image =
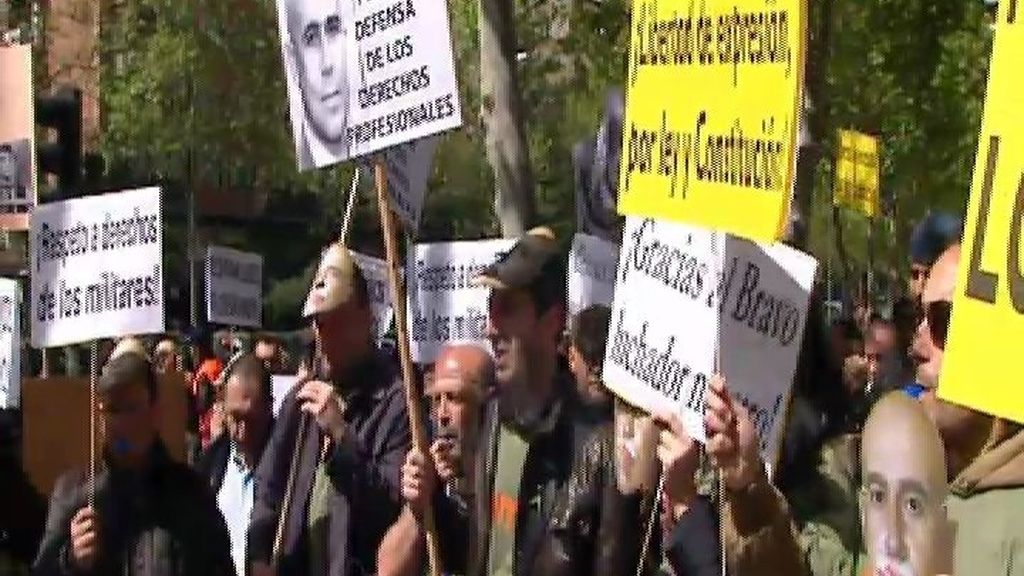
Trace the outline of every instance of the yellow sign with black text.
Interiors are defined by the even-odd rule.
[[[630,51],[619,204],[620,214],[669,219],[698,225],[766,243],[779,239],[786,225],[792,192],[806,45],[806,0],[633,0]]]
[[[877,139],[866,134],[850,130],[839,130],[838,147],[835,170],[834,187],[834,204],[857,211],[870,218],[877,216],[879,200],[879,148]]]
[[[990,68],[981,137],[966,222],[964,240],[951,321],[938,394],[944,400],[1019,422],[1024,422],[1024,385],[1020,381],[1019,358],[1024,340],[1024,266],[1021,247],[1024,224],[1024,79],[1021,74],[1024,57],[1024,3],[1011,0],[1000,2]]]

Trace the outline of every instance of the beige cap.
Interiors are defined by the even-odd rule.
[[[319,314],[332,311],[349,300],[355,292],[355,282],[362,281],[362,277],[348,249],[340,243],[334,243],[324,250],[317,272],[303,308],[303,317],[307,318]]]

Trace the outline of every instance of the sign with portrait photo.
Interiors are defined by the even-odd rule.
[[[31,46],[27,45],[0,47],[0,230],[24,230],[28,228],[29,214],[36,199],[34,169],[34,110],[32,89]]]
[[[462,122],[446,4],[445,0],[277,0],[279,29],[293,135],[299,170],[324,167],[460,126]]]

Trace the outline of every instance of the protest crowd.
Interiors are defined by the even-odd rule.
[[[564,256],[550,230],[534,229],[473,280],[490,288],[486,334],[495,355],[475,344],[447,343],[433,364],[416,372],[432,435],[426,453],[412,447],[396,353],[375,343],[365,279],[343,245],[326,247],[304,311],[313,328],[304,334],[298,362],[292,362],[280,340],[268,334],[214,342],[214,334],[200,327],[182,338],[123,338],[111,349],[98,378],[106,470],[96,477],[95,501],[88,503],[83,472],[68,472],[56,483],[36,550],[21,541],[30,514],[11,499],[4,509],[5,567],[31,563],[32,574],[361,574],[419,575],[427,569],[425,510],[433,509],[444,574],[721,574],[831,575],[860,574],[866,568],[860,537],[871,514],[885,517],[872,529],[895,558],[916,538],[936,538],[945,532],[917,526],[940,522],[939,509],[956,522],[956,573],[1017,574],[1012,562],[1024,532],[1018,516],[1024,506],[1024,438],[1018,425],[946,403],[935,397],[960,251],[960,229],[953,216],[936,212],[920,223],[909,242],[916,275],[905,297],[920,299],[912,332],[868,309],[855,320],[811,319],[803,340],[780,460],[770,480],[749,414],[720,377],[713,378],[706,397],[704,448],[690,437],[672,410],[625,420],[636,412],[607,390],[601,378],[611,309],[595,304],[566,319]],[[175,373],[181,364],[188,376],[190,465],[173,461],[157,432],[158,375]],[[889,458],[926,460],[897,482],[872,467]],[[287,372],[298,376],[274,417],[271,376]],[[925,573],[953,573],[953,539],[926,543],[948,557]],[[13,491],[18,465],[7,462],[3,476]],[[811,315],[823,313],[820,298],[812,295]]]
[[[999,4],[974,188],[963,211],[929,208],[897,242],[907,261],[891,268],[884,298],[871,279],[838,289],[800,235],[807,218],[794,203],[804,85],[806,2],[710,2],[685,18],[683,2],[635,0],[627,94],[612,93],[602,130],[579,160],[576,235],[534,214],[507,238],[422,241],[416,237],[438,136],[464,124],[444,0],[401,0],[388,6],[330,0],[277,0],[278,29],[296,163],[300,172],[352,161],[356,168],[343,224],[319,245],[288,333],[266,329],[264,255],[207,243],[202,256],[189,238],[190,266],[205,262],[202,315],[193,277],[190,320],[168,328],[165,203],[160,185],[37,202],[32,161],[13,154],[34,153],[32,100],[31,49],[0,40],[0,76],[24,83],[24,98],[0,103],[2,232],[27,234],[24,272],[0,279],[0,576],[1024,576],[1024,406],[1011,376],[1024,306],[1020,234],[1024,208],[1024,107],[1008,70],[1019,73],[1024,44],[1016,0]],[[879,210],[880,138],[840,129],[831,209]],[[356,250],[349,233],[362,170],[371,170],[380,218],[381,259]],[[88,346],[87,359],[70,351],[59,363],[53,351]]]

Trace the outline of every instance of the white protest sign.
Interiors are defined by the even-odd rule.
[[[279,413],[284,400],[287,395],[294,387],[298,380],[298,376],[282,375],[271,375],[273,403],[273,413],[276,417]]]
[[[579,233],[575,235],[569,256],[567,286],[569,316],[573,317],[581,311],[595,304],[612,305],[615,285],[615,277],[619,250],[618,246],[599,237]]]
[[[161,196],[159,188],[153,187],[77,199],[38,206],[33,215],[30,232],[31,268],[31,343],[36,348],[61,346],[99,339],[164,332],[164,287],[163,282]]]
[[[20,382],[21,378],[20,355],[21,332],[20,323],[20,284],[15,280],[0,278],[0,409],[17,409],[20,405]]]
[[[385,0],[365,1],[319,0],[277,0],[278,20],[294,141],[300,170],[325,166],[365,155],[460,126],[462,122],[446,0]]]
[[[485,332],[487,317],[488,288],[472,285],[472,280],[486,267],[490,265],[515,245],[515,239],[495,239],[489,240],[418,244],[411,255],[408,273],[408,321],[412,359],[419,363],[433,362],[444,344],[475,342],[486,346]]]
[[[387,262],[383,260],[352,251],[351,254],[356,264],[360,269],[366,281],[372,311],[374,318],[374,333],[379,341],[385,336],[391,325],[394,316],[389,283]]]
[[[260,255],[218,246],[209,246],[207,251],[206,268],[207,292],[207,320],[211,323],[248,327],[259,327],[262,323],[262,289],[263,259]]]
[[[648,411],[666,407],[677,409],[690,436],[705,441],[703,420],[705,391],[715,369],[714,360],[717,354],[731,393],[749,410],[759,437],[761,452],[767,462],[774,462],[778,454],[786,404],[800,348],[817,261],[809,256],[779,244],[765,246],[717,232],[665,221],[628,217],[617,274],[617,284],[604,369],[605,382],[620,397]]]
[[[409,230],[414,231],[418,229],[428,181],[432,166],[434,154],[439,143],[439,137],[433,136],[402,144],[388,149],[383,154],[387,170],[388,190],[392,203],[391,207]],[[363,162],[364,169],[361,173],[372,183],[374,175],[372,161]]]

